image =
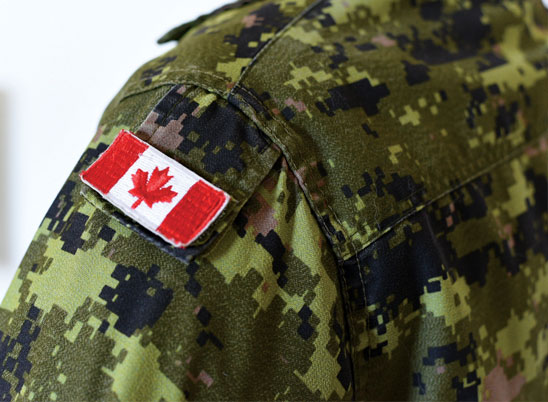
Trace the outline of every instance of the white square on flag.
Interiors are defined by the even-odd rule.
[[[219,215],[229,202],[230,196],[189,169],[143,141],[127,130],[121,130],[113,142],[88,169],[80,173],[81,180],[97,191],[107,200],[145,227],[177,247],[186,247],[204,232]]]

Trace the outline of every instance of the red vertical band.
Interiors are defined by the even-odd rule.
[[[158,232],[174,242],[186,245],[193,241],[212,220],[226,201],[226,195],[221,191],[216,190],[200,180],[193,185],[191,187],[185,195],[169,213],[157,229]]]
[[[80,174],[81,178],[103,194],[107,194],[110,190],[136,161],[139,157],[148,147],[148,145],[134,137],[127,130],[121,130],[111,145],[100,156],[96,162]]]

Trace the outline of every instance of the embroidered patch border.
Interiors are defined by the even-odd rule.
[[[79,175],[82,181],[98,192],[107,200],[126,214],[174,246],[183,248],[189,245],[211,225],[224,209],[230,200],[229,194],[210,183],[194,172],[137,137],[129,131],[121,130],[111,145],[99,156],[97,160]]]

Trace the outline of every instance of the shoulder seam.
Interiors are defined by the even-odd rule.
[[[303,18],[320,4],[326,0],[316,0],[311,4],[304,9],[290,21],[278,31],[276,33],[253,57],[251,61],[247,64],[234,85],[227,94],[229,97],[233,95],[233,90],[238,87],[243,79],[247,74],[247,73],[257,61],[261,55],[269,49],[271,45],[296,23]]]
[[[475,172],[454,186],[450,187],[419,205],[414,209],[403,215],[385,229],[364,243],[364,246],[357,252],[360,253],[380,238],[394,229],[402,222],[408,219],[433,203],[472,182],[482,176],[489,173],[493,170],[499,167],[509,163],[518,158],[522,157],[529,147],[542,146],[542,141],[548,141],[548,131],[546,131],[515,148],[505,155],[482,169]],[[354,256],[352,255],[343,260],[348,261]],[[356,233],[349,238],[350,243]]]

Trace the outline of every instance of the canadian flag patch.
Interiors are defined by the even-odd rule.
[[[88,169],[80,173],[81,180],[100,193],[103,197],[132,218],[176,247],[186,247],[208,228],[219,215],[229,202],[230,196],[189,169],[143,141],[127,130],[122,130],[111,144]]]

